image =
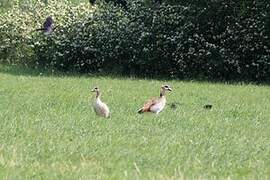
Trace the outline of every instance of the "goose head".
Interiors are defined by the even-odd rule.
[[[167,91],[172,91],[171,87],[168,85],[163,85],[161,88],[162,90]]]
[[[99,88],[98,87],[94,87],[91,91],[92,92],[98,92],[99,90]]]
[[[164,96],[166,91],[172,91],[171,87],[168,85],[163,85],[161,88],[160,97],[163,97]]]
[[[96,97],[97,99],[100,95],[100,89],[98,87],[94,87],[91,91],[91,92],[95,92],[96,93]]]

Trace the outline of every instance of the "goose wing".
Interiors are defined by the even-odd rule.
[[[105,117],[109,117],[110,116],[110,112],[108,106],[104,103],[102,103],[100,107],[100,110],[101,116]]]
[[[150,111],[150,108],[159,102],[159,99],[157,98],[154,98],[150,99],[144,103],[143,107],[139,110],[142,112],[146,112]]]

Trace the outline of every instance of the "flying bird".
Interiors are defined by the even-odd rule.
[[[43,24],[43,27],[35,30],[38,31],[42,31],[46,34],[50,34],[58,27],[54,27],[54,22],[51,16],[48,16]]]
[[[100,89],[97,87],[96,87],[92,89],[91,92],[95,92],[96,94],[96,96],[93,104],[93,108],[96,114],[102,117],[109,118],[110,116],[110,112],[108,107],[105,103],[101,101],[100,96],[101,96]]]
[[[162,86],[160,92],[160,96],[158,98],[154,98],[150,99],[144,103],[143,107],[137,111],[141,114],[145,112],[150,112],[158,114],[163,110],[166,104],[166,100],[165,93],[167,91],[172,91],[171,87],[167,85],[163,85],[165,86]]]

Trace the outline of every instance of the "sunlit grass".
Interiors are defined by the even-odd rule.
[[[52,179],[66,178],[71,179],[134,179],[138,178],[149,179],[190,179],[229,178],[270,179],[270,86],[216,84],[197,82],[143,80],[132,78],[114,78],[107,76],[65,76],[60,74],[56,75],[2,66],[0,71],[0,179],[27,179],[31,178]],[[160,115],[146,114],[142,115],[135,113],[147,98],[158,95],[160,86],[167,82],[173,87],[173,91],[167,95],[168,105]],[[102,99],[109,105],[113,116],[109,119],[104,119],[96,116],[90,105],[94,95],[90,93],[90,88],[97,85],[102,89]],[[213,110],[205,110],[202,106],[209,103],[213,105]],[[169,108],[171,103],[177,104],[176,109]]]

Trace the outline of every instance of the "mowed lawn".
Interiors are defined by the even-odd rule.
[[[76,76],[41,74],[36,71],[28,72],[19,68],[0,66],[0,179],[146,179],[213,179],[217,178],[248,179],[270,179],[270,87],[244,84],[233,85],[217,83],[173,81],[147,80],[132,78],[120,78],[105,76]],[[160,115],[148,114],[139,115],[137,111],[146,99],[153,96],[158,96],[160,87],[164,83],[171,84],[173,92],[167,94],[168,105]],[[90,104],[95,96],[89,89],[97,84],[102,91],[102,98],[110,107],[112,114],[111,119],[103,119],[95,115]],[[213,105],[213,110],[205,110],[203,106],[209,103]],[[176,110],[170,107],[171,103],[176,103]]]

